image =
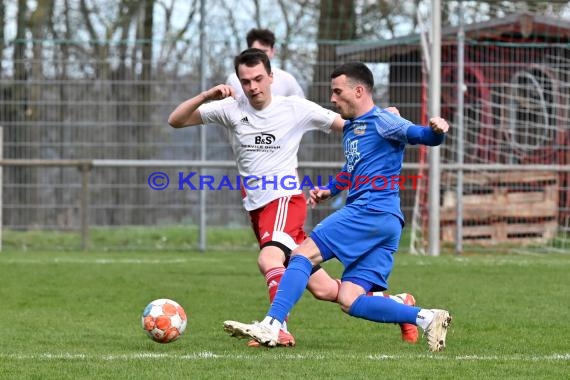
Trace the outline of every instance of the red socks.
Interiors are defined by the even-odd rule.
[[[266,284],[267,282],[270,303],[272,303],[275,297],[279,283],[286,268],[282,267],[277,267],[268,270],[265,274]]]

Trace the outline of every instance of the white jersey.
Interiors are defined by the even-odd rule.
[[[305,97],[302,89],[295,78],[290,73],[278,68],[272,68],[273,76],[273,82],[271,86],[271,91],[273,95],[289,96],[294,95]],[[239,80],[236,74],[232,73],[227,79],[226,84],[231,85],[236,91],[237,97],[245,96]]]
[[[337,114],[301,97],[295,96],[288,97],[273,96],[270,104],[262,110],[255,110],[244,96],[237,100],[231,97],[201,105],[198,109],[204,124],[217,124],[226,127],[239,172],[243,180],[242,187],[245,191],[246,195],[243,201],[245,209],[249,211],[257,209],[280,197],[302,193],[297,172],[298,161],[297,154],[302,137],[307,131],[320,130],[328,133]]]

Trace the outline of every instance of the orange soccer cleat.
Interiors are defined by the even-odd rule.
[[[413,324],[405,323],[400,324],[401,334],[402,340],[409,343],[413,344],[417,343],[419,337],[418,328]],[[415,300],[414,296],[408,293],[402,293],[395,296],[402,299],[404,304],[411,306],[415,306]]]

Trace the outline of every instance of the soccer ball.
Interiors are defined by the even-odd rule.
[[[169,343],[175,341],[182,335],[186,328],[187,322],[187,317],[183,308],[175,301],[168,299],[158,299],[149,303],[145,308],[142,315],[142,327],[151,339],[160,343]]]

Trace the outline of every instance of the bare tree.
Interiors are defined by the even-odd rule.
[[[354,0],[321,0],[318,36],[317,45],[318,43],[317,63],[315,66],[312,86],[310,93],[310,98],[315,101],[324,104],[329,103],[330,91],[329,77],[330,73],[337,63],[335,50],[340,41],[350,40],[355,38],[356,26],[356,20]]]
[[[321,0],[320,5],[321,11],[318,24],[318,35],[317,42],[318,50],[316,63],[314,67],[313,81],[310,90],[309,95],[312,100],[324,105],[330,104],[330,73],[337,64],[336,47],[343,41],[354,39],[356,30],[355,5],[353,0],[343,0],[339,1],[329,0]],[[343,160],[343,153],[338,144],[338,136],[329,136],[319,133],[312,133],[307,140],[315,147],[309,150],[313,156],[309,159],[318,161],[324,157],[328,157],[339,162]],[[316,210],[312,217],[319,221],[326,216],[327,210]],[[320,172],[327,173],[327,169]]]
[[[27,81],[30,75],[26,55],[26,33],[30,21],[27,16],[29,11],[26,0],[18,0],[17,8],[16,35],[12,58],[14,77],[12,84],[3,89],[5,98],[13,101],[13,106],[8,108],[3,118],[13,121],[15,125],[6,129],[5,137],[7,148],[5,154],[7,158],[36,158],[36,148],[31,144],[25,144],[32,137],[28,135],[34,133],[32,128],[24,128],[26,121],[35,117],[33,106],[30,104],[32,93]],[[6,182],[26,186],[35,185],[37,176],[37,169],[31,168],[8,167],[6,171]],[[29,192],[13,191],[6,191],[6,198],[16,205],[34,204],[38,203],[37,189],[32,186]],[[27,225],[37,211],[36,209],[29,209],[30,216],[20,212],[6,213],[6,218],[13,224],[20,226]]]
[[[379,0],[375,2],[365,3],[362,8],[358,22],[357,32],[358,38],[377,39],[388,39],[413,32],[414,28],[417,23],[416,18],[416,9],[421,0],[415,0],[412,2],[407,2],[387,0]]]
[[[305,0],[297,1],[294,8],[289,0],[278,0],[279,8],[281,12],[283,22],[285,26],[285,33],[281,47],[278,51],[279,56],[283,69],[287,69],[288,62],[298,61],[295,49],[289,47],[292,39],[298,36],[309,39],[311,36],[311,32],[307,27],[307,19],[314,15],[318,15],[318,2],[314,0]],[[306,59],[302,59],[301,62],[306,62]],[[302,68],[306,71],[306,65]]]
[[[0,24],[2,25],[6,25],[6,8],[4,0],[0,0]],[[0,28],[0,57],[3,57],[4,49],[6,45],[4,27]],[[0,71],[0,75],[2,74]]]
[[[197,46],[198,42],[198,38],[191,38],[187,36],[196,36],[200,33],[197,27],[199,18],[199,0],[194,0],[187,2],[189,10],[185,16],[180,14],[174,9],[178,1],[167,2],[158,0],[156,3],[156,12],[161,12],[164,18],[164,22],[161,30],[155,26],[154,30],[164,36],[164,39],[160,45],[156,70],[161,73],[166,71],[170,71],[176,73],[180,73],[184,60],[185,55]],[[183,20],[182,25],[178,28],[174,26],[174,18],[178,18]]]
[[[28,28],[31,33],[32,39],[32,57],[28,79],[32,79],[31,83],[28,84],[30,105],[26,108],[26,122],[31,124],[26,140],[28,153],[23,157],[30,158],[39,158],[39,153],[38,144],[41,140],[40,122],[45,116],[45,107],[40,106],[47,96],[43,93],[40,81],[43,77],[44,60],[43,42],[49,34],[50,25],[53,21],[53,1],[49,0],[37,0],[36,7],[31,13],[28,22]],[[35,185],[38,183],[37,168],[25,168],[29,173],[26,183]],[[32,204],[40,204],[40,199],[37,188],[28,192],[28,202]],[[36,220],[38,208],[30,208],[27,217],[31,220]]]
[[[153,57],[153,41],[154,13],[154,0],[144,0],[142,6],[142,21],[139,33],[143,42],[141,58],[142,58],[142,66],[138,88],[138,111],[137,120],[145,121],[152,120],[151,113],[152,115],[151,101],[153,98],[153,87],[151,83],[153,67],[152,65]],[[141,207],[148,203],[149,197],[148,189],[135,189],[135,204],[140,206],[135,209],[131,224],[146,224],[153,220],[147,211]],[[137,141],[139,147],[147,147],[152,139],[151,130],[154,127],[146,128],[139,126],[134,136],[134,141]],[[135,183],[139,182],[140,178],[144,178],[147,174],[147,170],[143,168],[136,169]],[[138,148],[136,157],[139,159],[145,159],[152,155],[145,151],[147,148]]]
[[[104,112],[93,116],[102,121],[101,134],[106,136],[106,140],[125,147],[134,144],[134,149],[118,149],[112,158],[144,158],[144,141],[148,140],[146,123],[150,121],[148,103],[151,95],[149,79],[152,71],[152,32],[154,0],[135,1],[123,0],[113,5],[85,0],[81,0],[79,10],[83,22],[83,26],[89,35],[90,55],[95,58],[90,60],[96,73],[96,86],[93,93],[115,107],[105,107],[113,112]],[[107,211],[109,224],[137,224],[142,222],[144,213],[139,208],[145,204],[144,188],[124,189],[114,188],[100,195],[107,204],[122,204],[127,199],[135,206],[125,213],[113,208]],[[141,181],[138,177],[139,171],[134,169],[120,168],[106,173],[99,180],[105,183],[136,183]]]

